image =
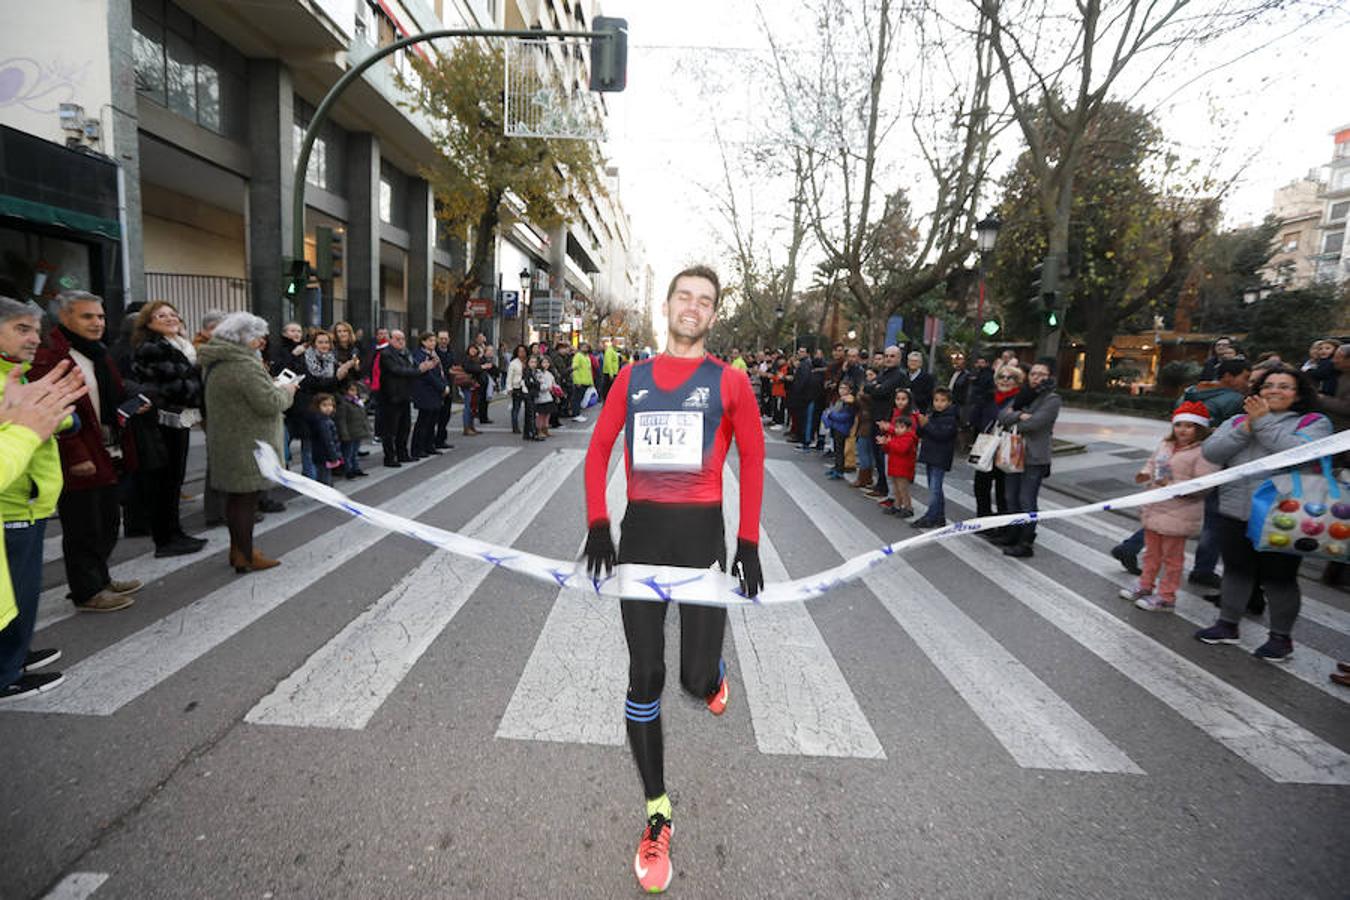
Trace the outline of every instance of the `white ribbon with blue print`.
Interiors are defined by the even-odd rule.
[[[1320,440],[1188,481],[1101,502],[1070,508],[990,516],[953,523],[862,554],[824,571],[790,581],[768,584],[755,598],[747,598],[740,592],[737,580],[719,570],[630,564],[618,565],[609,576],[593,579],[586,573],[584,560],[556,560],[435,528],[352,500],[334,489],[284,469],[269,445],[259,442],[254,455],[261,472],[269,480],[383,528],[427,543],[443,550],[563,587],[584,588],[611,597],[724,606],[761,605],[809,600],[853,579],[897,554],[931,542],[993,528],[1137,507],[1206,490],[1226,483],[1261,476],[1350,450],[1350,430]]]

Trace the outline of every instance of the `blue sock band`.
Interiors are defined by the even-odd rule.
[[[645,723],[655,721],[660,716],[660,698],[648,703],[640,703],[630,700],[625,700],[625,717],[632,722]]]

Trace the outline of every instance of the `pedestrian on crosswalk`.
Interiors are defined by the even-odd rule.
[[[1017,427],[1024,441],[1025,454],[1022,472],[1007,473],[1005,486],[1012,511],[1020,513],[1036,512],[1039,507],[1039,493],[1042,482],[1049,475],[1051,466],[1053,429],[1063,403],[1056,390],[1053,359],[1046,358],[1033,364],[1027,374],[1026,383],[1009,405],[999,413],[998,423],[1005,428]],[[1010,526],[1009,537],[1003,541],[1005,555],[1020,558],[1032,557],[1037,525],[1034,520],[1021,525]]]
[[[366,410],[365,400],[362,395],[362,385],[352,378],[346,384],[344,394],[339,398],[336,419],[341,450],[344,463],[344,475],[349,481],[367,475],[360,465],[360,448],[362,440],[372,436]]]
[[[147,417],[149,433],[156,429],[149,402],[134,403],[103,341],[106,323],[102,297],[74,290],[59,295],[58,325],[35,355],[30,377],[39,379],[65,359],[74,362],[81,370],[90,393],[76,401],[76,413],[82,425],[78,431],[62,433],[59,442],[64,486],[57,506],[62,526],[62,554],[70,598],[79,611],[108,612],[124,609],[134,603],[130,595],[142,586],[136,579],[113,580],[107,563],[118,541],[120,512],[118,476],[138,471],[137,447],[127,423],[136,417]]]
[[[62,484],[61,464],[55,432],[77,428],[73,403],[89,390],[78,367],[67,361],[59,364],[44,379],[28,384],[24,374],[38,349],[41,331],[40,315],[34,308],[7,297],[0,297],[0,518],[4,527],[4,539],[0,546],[0,702],[30,696],[53,689],[63,681],[62,673],[34,671],[60,659],[59,649],[29,649],[37,618],[42,582],[43,542],[47,518],[55,511]]]
[[[1204,512],[1204,495],[1197,493],[1149,504],[1142,508],[1140,517],[1144,532],[1145,551],[1141,575],[1135,587],[1123,589],[1120,595],[1139,608],[1150,611],[1169,611],[1175,608],[1177,591],[1184,567],[1186,539],[1200,534]],[[1154,488],[1185,481],[1217,471],[1219,467],[1205,460],[1201,452],[1201,444],[1209,434],[1210,413],[1203,403],[1186,401],[1173,412],[1171,433],[1158,445],[1135,478],[1136,482]]]
[[[412,433],[410,453],[414,460],[440,455],[441,451],[435,448],[437,423],[450,392],[440,358],[436,351],[436,335],[432,332],[424,332],[419,339],[419,347],[412,353],[412,362],[422,370],[412,386],[412,403],[418,414]],[[423,368],[423,363],[434,362],[433,366]]]
[[[238,574],[278,566],[278,561],[265,556],[253,546],[253,531],[259,494],[271,484],[261,474],[252,456],[259,440],[280,454],[284,413],[291,408],[298,385],[294,380],[280,385],[273,381],[258,355],[267,338],[268,325],[266,320],[245,311],[228,314],[199,352],[205,376],[204,398],[213,421],[230,425],[207,429],[208,474],[214,487],[226,493],[226,518],[230,536],[229,562]]]
[[[918,445],[918,419],[912,404],[912,396],[906,388],[895,391],[890,421],[875,424],[879,433],[875,440],[886,460],[886,473],[889,485],[889,494],[879,502],[884,512],[907,519],[914,515],[910,490],[915,474]]]
[[[972,418],[972,426],[978,435],[995,425],[998,414],[1009,405],[1019,392],[1025,376],[1019,367],[1005,365],[998,369],[993,378],[993,392],[988,406],[979,406]],[[996,512],[1001,515],[1010,510],[1006,488],[1006,477],[1004,472],[996,466],[991,466],[989,471],[976,470],[973,475],[972,489],[976,502],[976,517],[992,516]],[[978,531],[978,536],[996,544],[1000,543],[1010,534],[1005,527]]]
[[[1292,632],[1301,608],[1301,591],[1297,577],[1301,559],[1300,555],[1256,550],[1246,534],[1256,482],[1251,478],[1220,485],[1218,530],[1224,567],[1219,618],[1214,625],[1195,632],[1196,639],[1209,644],[1231,644],[1239,642],[1239,625],[1255,586],[1265,593],[1269,616],[1269,640],[1254,651],[1254,656],[1274,662],[1287,661],[1293,654]],[[1329,436],[1333,430],[1330,422],[1318,409],[1317,390],[1302,372],[1282,363],[1274,363],[1254,375],[1242,415],[1231,417],[1201,447],[1206,460],[1224,467],[1232,467]]]
[[[200,551],[207,540],[189,535],[183,529],[180,513],[182,487],[185,480],[191,429],[201,418],[202,392],[196,350],[182,333],[182,321],[176,309],[166,301],[158,300],[146,304],[138,314],[132,333],[132,376],[152,403],[158,422],[157,434],[163,461],[149,480],[148,500],[150,528],[158,556],[186,555]]]

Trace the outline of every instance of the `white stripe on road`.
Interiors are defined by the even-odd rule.
[[[227,552],[229,539],[228,529],[222,525],[204,531],[199,535],[210,543],[196,553],[179,556],[155,558],[153,550],[128,559],[111,567],[110,574],[113,580],[137,579],[148,585],[179,570],[209,557]],[[36,630],[40,630],[75,615],[77,611],[67,596],[69,589],[66,583],[42,591]],[[262,522],[255,526],[255,537],[269,532],[323,507],[315,501],[297,496],[287,503],[286,511],[266,515]],[[397,474],[403,474],[400,469],[382,468],[363,480],[350,483],[351,493],[361,492]],[[138,594],[138,598],[146,596],[146,592]]]
[[[578,589],[567,588],[560,590],[495,733],[497,738],[620,746],[626,738],[622,706],[626,693],[628,658],[618,601]],[[621,521],[626,507],[626,480],[621,460],[607,486],[607,507],[612,521]]]
[[[1141,774],[1142,769],[902,558],[891,557],[884,574],[872,572],[861,579],[1019,765],[1027,768]],[[871,530],[793,464],[773,460],[767,464],[769,472],[800,505],[811,511],[811,521],[842,556],[848,557],[875,547],[879,541]]]
[[[1350,637],[1350,613],[1310,595],[1322,589],[1320,585],[1305,580],[1300,585],[1302,597],[1302,607],[1299,617]],[[1098,534],[1118,543],[1134,533],[1136,528],[1124,528],[1111,524],[1107,519],[1114,514],[1106,513],[1078,517],[1071,522],[1067,520],[1053,520],[1058,527],[1078,528]],[[955,499],[959,493],[962,499],[956,501],[969,507],[972,511],[976,509],[974,498],[967,493],[961,492],[953,493],[950,487],[943,490]],[[1046,499],[1043,492],[1040,502],[1041,507],[1048,510],[1068,508],[1068,504]],[[1194,568],[1194,553],[1193,548],[1186,552],[1186,563],[1188,568]],[[1120,569],[1119,562],[1113,559],[1108,569]],[[1052,485],[1047,481],[1043,489],[1052,489]]]
[[[435,551],[310,657],[246,714],[245,719],[253,724],[355,729],[363,729],[452,619],[494,569],[490,563]],[[581,451],[562,451],[550,454],[507,489],[460,530],[464,534],[497,544],[509,544],[518,538],[583,457]]]
[[[97,890],[110,876],[106,873],[94,873],[83,872],[67,875],[50,891],[41,900],[84,900],[94,894]]]
[[[9,705],[13,710],[109,716],[323,577],[386,537],[388,533],[356,518],[285,554],[279,567],[238,578],[65,670],[66,684],[58,691]],[[505,448],[490,448],[426,480],[382,508],[401,516],[416,518],[462,487],[485,475],[517,451]]]
[[[1275,781],[1286,783],[1350,784],[1350,756],[1178,654],[1141,633],[1032,566],[1003,556],[999,549],[981,540],[966,538],[966,555],[978,557],[973,563],[976,570],[1218,742]],[[949,553],[956,554],[954,548],[938,542]]]
[[[769,608],[737,607],[728,610],[737,652],[737,658],[758,748],[762,753],[806,756],[886,759],[885,751],[804,603],[786,603]],[[739,485],[728,465],[723,474],[724,517],[726,533],[734,538],[739,526]],[[781,581],[790,577],[766,531],[761,533],[759,546],[761,562],[766,580]]]
[[[1042,525],[1037,529],[1037,544],[1069,560],[1093,571],[1117,586],[1133,588],[1137,583],[1137,577],[1127,575],[1110,555]],[[1335,660],[1304,643],[1300,643],[1294,657],[1278,668],[1342,702],[1350,702],[1350,692],[1331,682],[1326,675],[1335,670]],[[1213,624],[1216,618],[1216,608],[1185,587],[1178,589],[1175,613],[1182,618],[1204,628]],[[1264,628],[1249,629],[1241,637],[1240,645],[1251,652],[1265,642]],[[974,498],[957,489],[943,488],[947,500],[974,509]],[[1317,602],[1305,599],[1303,608],[1313,607]]]

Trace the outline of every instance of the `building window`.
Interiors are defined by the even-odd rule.
[[[1283,286],[1287,286],[1291,285],[1296,275],[1296,264],[1293,262],[1285,262],[1278,265],[1276,272],[1276,283]]]
[[[1324,239],[1322,253],[1328,256],[1339,256],[1342,250],[1344,239],[1344,231],[1327,233]]]
[[[1341,201],[1331,205],[1328,217],[1328,223],[1334,223],[1344,221],[1350,211],[1350,201]]]
[[[1299,236],[1298,232],[1292,232],[1284,235],[1279,252],[1293,252],[1298,249],[1299,241]]]
[[[390,182],[381,176],[379,190],[379,213],[381,221],[392,224],[393,204],[393,188]]]
[[[242,56],[181,10],[165,0],[135,0],[133,15],[133,60],[138,94],[211,131],[232,137],[242,137],[245,130],[246,112],[246,64]]]
[[[1333,174],[1331,179],[1330,190],[1336,192],[1350,188],[1350,167],[1345,167],[1340,169]]]

